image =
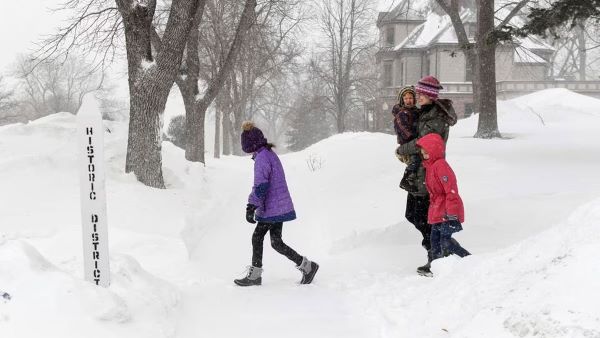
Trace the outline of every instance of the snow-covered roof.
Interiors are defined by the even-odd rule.
[[[430,44],[441,32],[447,28],[450,23],[449,17],[445,16],[440,16],[436,14],[430,14],[427,19],[427,21],[423,24],[423,28],[421,29],[419,34],[412,43],[415,47],[426,46]]]
[[[399,44],[393,50],[399,50],[403,48],[423,48],[438,43],[458,43],[458,39],[449,16],[445,15],[441,16],[432,12],[427,16],[427,20],[422,24],[418,26]],[[461,14],[462,22],[474,22],[475,16],[473,12],[469,10],[464,10]]]
[[[527,49],[534,50],[548,50],[552,51],[556,49],[550,45],[539,38],[535,36],[530,36],[523,38],[519,38],[516,40],[519,45]]]
[[[437,43],[442,43],[447,44],[458,43],[458,39],[455,31],[451,23],[438,37],[436,40]],[[476,17],[475,13],[470,10],[466,10],[461,14],[461,18],[464,23],[472,23],[476,22]],[[474,43],[474,39],[471,37],[468,39]],[[449,16],[447,21],[450,21]]]
[[[407,20],[408,21],[422,21],[426,19],[427,1],[420,1],[402,0],[392,11],[388,12],[381,12],[379,16],[379,21]]]
[[[396,51],[403,49],[417,49],[429,47],[435,44],[458,44],[459,42],[455,31],[449,16],[436,14],[435,12],[431,12],[427,17],[426,21],[418,26],[401,42],[392,49]],[[554,48],[537,37],[533,36],[515,39],[516,44],[522,46],[528,53],[518,53],[523,55],[533,54],[534,56],[530,57],[526,57],[518,62],[546,62],[532,51],[538,51],[542,50],[553,51]],[[469,9],[462,10],[461,17],[463,23],[476,23],[476,13]],[[496,15],[505,16],[511,11],[509,6],[498,11]],[[510,24],[522,22],[521,17],[515,16]],[[470,37],[470,41],[474,41],[474,37]]]
[[[543,64],[547,62],[547,61],[529,49],[519,46],[515,47],[513,59],[515,63]]]
[[[541,39],[537,37],[533,36],[529,36],[524,38],[515,38],[515,42],[521,46],[527,49],[532,50],[546,50],[553,51],[554,49],[552,46],[546,43]],[[514,2],[509,0],[502,0],[495,5],[499,8],[495,14],[495,21],[496,25],[500,24],[501,20],[507,17],[514,7]],[[516,28],[522,27],[526,22],[522,15],[516,15],[509,21],[509,25]]]

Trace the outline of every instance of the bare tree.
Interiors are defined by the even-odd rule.
[[[63,111],[76,113],[81,105],[84,95],[102,88],[104,77],[93,70],[93,66],[83,60],[80,56],[70,55],[61,61],[49,59],[39,63],[33,58],[23,56],[18,59],[14,73],[15,77],[19,80],[19,88],[22,93],[21,104],[33,112],[32,117],[39,117]]]
[[[202,13],[197,13],[186,46],[186,57],[180,68],[180,74],[175,80],[181,91],[186,109],[186,159],[191,161],[204,162],[204,124],[206,111],[219,92],[232,68],[240,49],[246,33],[255,21],[255,14],[256,0],[246,0],[233,40],[225,56],[219,60],[218,70],[208,83],[203,97],[199,97],[198,81],[200,77],[199,34],[199,29]]]
[[[477,11],[477,28],[474,46],[468,39],[464,25],[460,16],[460,0],[435,0],[450,17],[462,49],[466,56],[468,62],[473,66],[474,71],[473,78],[474,100],[476,112],[479,112],[478,128],[474,137],[481,138],[490,138],[501,137],[498,127],[497,119],[496,96],[495,63],[495,54],[498,41],[492,35],[501,27],[507,26],[510,22],[531,0],[505,1],[497,11],[494,0],[486,0],[476,1]],[[500,18],[496,17],[497,12],[510,7],[508,14]],[[495,27],[495,19],[499,19],[500,23]]]
[[[196,13],[203,10],[206,0],[172,0],[169,9],[157,11],[157,0],[67,0],[60,9],[73,13],[67,25],[43,41],[37,53],[37,65],[49,59],[56,59],[67,56],[75,50],[91,52],[98,66],[103,66],[112,60],[118,47],[124,41],[127,60],[130,103],[130,115],[127,154],[125,171],[134,173],[139,181],[151,187],[164,188],[162,172],[161,143],[161,119],[168,95],[176,77],[190,30]],[[154,20],[158,22],[164,17],[165,25],[160,52],[152,43]]]
[[[265,0],[257,11],[256,23],[252,26],[240,48],[240,54],[230,71],[225,87],[226,89],[217,100],[216,115],[217,122],[221,121],[223,128],[217,127],[216,137],[220,136],[222,130],[224,144],[223,149],[224,154],[230,153],[241,154],[241,149],[238,142],[242,120],[251,118],[259,110],[260,102],[271,86],[275,83],[274,79],[282,75],[284,69],[292,66],[295,58],[299,56],[300,50],[294,40],[294,34],[299,23],[302,19],[302,11],[298,1]],[[212,30],[202,34],[204,40],[215,42],[204,44],[202,68],[206,70],[203,77],[212,77],[215,69],[221,69],[217,62],[223,58],[223,47],[228,39],[227,34],[227,18],[218,20],[211,20],[214,24]],[[221,32],[219,38],[211,39],[209,35],[216,35]],[[226,5],[227,1],[221,1],[221,6]],[[224,11],[215,10],[215,13],[223,13]],[[219,140],[215,139],[218,146]]]
[[[209,83],[218,76],[220,64],[224,64],[227,53],[228,46],[231,46],[235,35],[230,28],[235,25],[237,15],[239,11],[239,4],[233,1],[213,0],[209,0],[207,4],[207,9],[200,27],[199,36],[199,77],[202,82]],[[215,99],[215,157],[219,157],[221,152],[221,134],[223,134],[223,153],[227,155],[231,153],[229,139],[229,134],[228,130],[229,126],[225,127],[225,124],[230,120],[223,117],[229,109],[230,102],[227,100],[230,90],[230,83],[229,76],[226,76],[224,86]]]
[[[480,104],[480,92],[481,86],[479,83],[479,69],[477,66],[478,62],[477,58],[478,56],[475,44],[470,41],[463,21],[461,15],[463,8],[468,8],[471,10],[475,10],[476,8],[474,4],[464,2],[459,0],[436,0],[436,3],[449,15],[458,40],[460,48],[463,52],[470,69],[472,69],[473,73],[471,77],[473,92],[473,109],[475,113],[479,113],[481,111]]]
[[[383,121],[389,122],[388,116],[379,116],[375,115],[375,104],[378,88],[378,72],[376,58],[377,47],[374,45],[358,56],[356,63],[355,77],[355,81],[352,87],[353,91],[350,102],[350,128],[353,130],[383,130],[390,126],[390,122],[385,125]]]
[[[588,78],[588,69],[591,65],[588,61],[588,53],[594,50],[593,42],[593,38],[590,33],[595,29],[594,24],[588,24],[583,18],[571,29],[564,27],[556,28],[555,31],[561,37],[551,38],[551,43],[555,50],[554,54],[552,55],[551,62],[554,66],[550,70],[549,76],[555,78],[565,78],[585,80]]]
[[[323,48],[325,56],[326,64],[320,71],[323,80],[329,88],[330,94],[329,100],[334,109],[330,111],[336,122],[337,131],[341,133],[346,130],[346,117],[349,111],[351,97],[356,78],[359,56],[376,43],[370,33],[370,27],[372,23],[373,14],[370,1],[364,0],[325,0],[319,3],[320,14],[318,20],[319,25],[326,38]]]
[[[154,30],[152,25],[157,3],[156,0],[115,0],[123,21],[127,54],[130,103],[130,113],[126,168],[126,172],[133,172],[139,181],[151,187],[165,188],[162,172],[161,141],[161,119],[169,93],[177,75],[187,40],[198,12],[203,10],[206,0],[173,0],[170,8],[169,14],[161,40],[161,48],[153,48],[152,41]]]
[[[253,106],[255,111],[255,115],[257,119],[263,121],[266,128],[267,133],[274,142],[278,144],[282,144],[284,140],[288,115],[294,104],[293,100],[295,96],[295,89],[292,79],[299,77],[298,72],[282,74],[272,79],[262,88],[255,99]],[[302,109],[306,107],[301,106],[296,109]]]
[[[257,113],[267,122],[273,137],[277,138],[279,122],[282,116],[282,111],[275,106],[267,103],[272,100],[274,95],[284,99],[281,95],[285,90],[285,82],[282,78],[290,75],[296,59],[301,53],[300,46],[293,40],[295,29],[303,17],[290,16],[286,10],[278,11],[271,10],[265,13],[261,22],[254,29],[252,36],[244,46],[242,56],[233,71],[232,82],[233,114],[231,114],[234,140],[239,140],[242,122],[246,119],[252,119]],[[234,153],[240,154],[241,150],[235,142]],[[295,5],[295,2],[284,4],[288,6]],[[282,101],[278,103],[285,105]]]
[[[501,136],[498,128],[497,118],[496,85],[496,67],[495,58],[496,44],[491,42],[487,39],[488,35],[494,30],[494,0],[481,0],[477,2],[478,7],[477,30],[476,34],[477,61],[476,66],[479,79],[477,82],[481,89],[479,99],[479,112],[478,129],[474,137],[485,138],[493,138]]]
[[[549,76],[556,77],[578,78],[584,80],[598,74],[590,75],[590,71],[596,74],[598,70],[594,67],[600,60],[598,53],[598,47],[600,47],[598,24],[600,20],[600,1],[596,0],[585,1],[569,0],[538,0],[532,2],[527,16],[528,22],[521,27],[501,26],[495,33],[495,37],[500,40],[510,40],[514,36],[526,36],[532,34],[539,35],[551,38],[556,51],[552,58],[552,63],[556,65]]]
[[[11,90],[7,90],[5,87],[4,82],[4,78],[1,74],[0,77],[0,111],[4,111],[10,109],[13,105],[12,101],[13,91]]]
[[[14,98],[14,92],[5,88],[4,81],[4,77],[0,74],[0,125],[11,123],[15,122],[19,120],[19,115],[13,110],[16,106],[16,102]]]
[[[66,24],[58,28],[56,32],[45,37],[38,44],[38,48],[35,52],[32,64],[34,68],[39,64],[46,62],[62,62],[75,52],[79,55],[84,55],[90,58],[89,62],[94,70],[100,69],[104,71],[107,66],[120,56],[124,42],[124,30],[123,21],[116,4],[116,0],[66,0],[51,11],[66,13],[67,17]]]
[[[288,149],[295,151],[301,150],[327,137],[331,134],[331,130],[335,129],[331,116],[322,108],[328,104],[327,91],[326,85],[323,82],[320,73],[311,65],[314,61],[309,61],[304,71],[291,81],[291,86],[294,94],[290,96],[293,100],[289,106],[286,118],[286,127],[287,145]]]

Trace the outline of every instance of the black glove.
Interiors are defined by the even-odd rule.
[[[251,204],[247,204],[246,211],[246,221],[252,224],[256,223],[256,221],[254,219],[255,211],[257,208],[257,207]]]

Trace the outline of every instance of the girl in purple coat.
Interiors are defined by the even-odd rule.
[[[310,261],[285,244],[282,239],[282,232],[283,222],[294,220],[296,215],[287,185],[283,168],[278,156],[272,149],[274,145],[268,142],[259,128],[255,127],[253,123],[248,121],[242,124],[241,145],[244,152],[253,154],[254,166],[254,183],[248,199],[246,210],[246,221],[253,224],[257,223],[252,238],[252,264],[248,269],[246,277],[234,280],[235,284],[242,286],[261,285],[263,242],[265,234],[270,231],[271,247],[295,263],[297,268],[302,272],[301,284],[307,284],[311,283],[319,267],[317,263]]]

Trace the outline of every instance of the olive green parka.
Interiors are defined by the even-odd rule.
[[[457,121],[457,116],[452,105],[452,101],[447,99],[434,100],[431,105],[424,106],[419,110],[419,114],[417,118],[417,138],[400,146],[396,149],[396,153],[401,156],[408,155],[419,154],[420,151],[416,144],[417,139],[431,133],[438,133],[446,143],[449,135],[449,127],[455,125]],[[422,163],[418,169],[416,183],[418,190],[412,194],[422,196],[428,194],[425,184],[425,170]]]

